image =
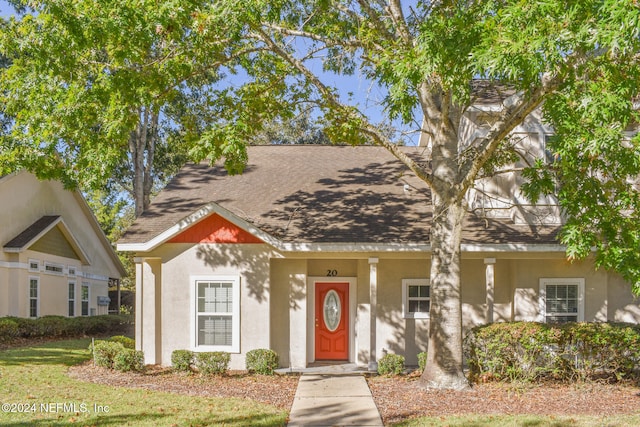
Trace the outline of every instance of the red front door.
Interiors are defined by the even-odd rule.
[[[348,311],[349,297],[349,283],[316,283],[315,288],[315,360],[348,360],[349,340],[349,315]]]

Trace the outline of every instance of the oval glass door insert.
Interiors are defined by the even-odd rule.
[[[323,305],[324,321],[326,327],[330,332],[334,332],[338,327],[340,323],[341,313],[341,309],[340,298],[335,290],[330,290],[325,296]]]

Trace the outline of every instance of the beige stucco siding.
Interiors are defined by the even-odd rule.
[[[378,308],[377,313],[378,357],[382,357],[386,353],[405,354],[406,364],[417,364],[417,353],[426,350],[428,334],[428,319],[413,319],[404,317],[402,309],[402,279],[429,278],[430,261],[426,259],[405,260],[387,259],[380,259],[378,266]]]
[[[429,319],[407,318],[403,313],[402,279],[428,279],[430,267],[429,254],[329,253],[303,255],[279,253],[262,244],[166,244],[138,259],[143,279],[139,280],[140,308],[139,343],[149,361],[169,365],[173,350],[193,348],[194,325],[194,279],[200,277],[234,276],[240,279],[240,352],[232,354],[231,369],[244,369],[246,351],[257,348],[271,348],[278,353],[282,367],[304,367],[314,361],[314,323],[313,290],[315,282],[330,281],[349,281],[353,286],[350,291],[351,320],[349,361],[367,366],[372,344],[370,290],[372,271],[377,271],[377,303],[375,329],[375,355],[378,359],[388,352],[404,355],[408,365],[417,365],[417,353],[427,350]],[[486,265],[491,264],[494,273],[493,314],[495,321],[525,320],[540,320],[540,278],[585,278],[585,320],[618,320],[637,321],[640,313],[623,281],[603,271],[593,271],[591,262],[569,263],[558,253],[537,254],[537,259],[525,259],[523,254],[513,255],[509,258],[495,254],[490,258],[484,258],[482,254],[465,257],[462,261],[462,288],[463,322],[465,330],[486,323],[487,311]],[[151,290],[145,291],[144,277],[149,281]]]
[[[608,301],[607,307],[609,320],[619,322],[623,322],[640,323],[640,297],[633,297],[629,283],[625,282],[623,278],[616,274],[610,272],[609,276],[607,297]]]
[[[65,190],[60,183],[53,181],[38,181],[33,174],[22,172],[0,178],[0,199],[2,206],[0,213],[0,247],[6,244],[44,216],[59,216],[63,220],[29,246],[21,249],[15,254],[0,248],[0,316],[29,316],[29,277],[39,278],[39,316],[50,315],[68,316],[69,312],[68,285],[70,281],[76,283],[76,315],[81,315],[81,286],[86,283],[89,287],[89,313],[107,314],[108,307],[97,305],[98,296],[108,296],[108,281],[110,277],[119,278],[124,271],[121,267],[87,205],[78,192]],[[55,264],[64,270],[60,273],[53,273],[46,270],[46,263]],[[38,272],[29,268],[29,260],[37,260],[39,264]],[[85,258],[82,262],[72,245],[77,245]],[[75,268],[75,274],[69,272],[69,267]],[[66,232],[74,242],[67,241]]]
[[[170,365],[172,352],[177,349],[186,349],[199,350],[193,346],[195,313],[193,307],[195,299],[195,278],[212,279],[223,276],[238,276],[240,281],[240,353],[231,354],[230,369],[245,369],[245,352],[258,348],[270,348],[270,303],[269,250],[265,245],[254,244],[246,245],[225,244],[221,245],[211,244],[196,245],[184,244],[167,244],[147,256],[161,264],[159,272],[152,277],[159,283],[155,296],[160,303],[155,308],[155,323],[143,317],[143,321],[152,322],[142,326],[142,337],[153,336],[157,340],[155,357],[145,354],[148,359],[160,364]],[[153,310],[142,301],[142,306],[149,311]],[[150,346],[142,347],[145,352],[152,351]]]

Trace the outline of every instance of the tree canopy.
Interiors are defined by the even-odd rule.
[[[525,189],[533,202],[541,194],[559,189],[560,202],[568,222],[562,237],[571,258],[585,257],[596,247],[599,266],[618,269],[639,291],[640,271],[634,251],[638,241],[637,216],[638,138],[626,130],[638,121],[637,108],[640,41],[640,8],[636,0],[560,0],[416,1],[404,4],[399,0],[222,0],[214,2],[113,2],[80,0],[34,2],[40,14],[3,28],[0,48],[14,63],[0,78],[7,112],[16,117],[13,135],[19,142],[4,149],[3,160],[20,160],[43,170],[64,170],[66,175],[79,176],[90,170],[87,181],[104,179],[114,171],[126,146],[158,132],[162,109],[184,95],[193,95],[193,104],[185,102],[185,115],[173,120],[195,160],[224,158],[229,171],[240,172],[246,159],[246,142],[271,120],[294,118],[301,106],[314,108],[327,136],[334,142],[357,144],[371,143],[386,147],[432,189],[433,221],[431,228],[431,304],[428,361],[422,380],[430,386],[456,388],[467,385],[462,370],[460,258],[462,221],[466,213],[465,198],[477,179],[501,165],[510,146],[508,135],[533,112],[542,109],[544,119],[557,130],[550,146],[556,159],[552,164],[540,162],[524,174],[531,182]],[[481,79],[499,95],[498,105],[478,138],[464,143],[465,118],[478,100],[475,82]],[[392,122],[402,124],[402,131],[414,131],[430,142],[419,160],[397,149],[405,134],[389,131]],[[340,92],[334,76],[360,78],[373,90],[352,97]],[[379,92],[366,106],[378,106],[377,119],[364,109],[361,98]],[[235,78],[235,83],[216,85],[223,69]]]
[[[477,178],[499,165],[509,147],[508,136],[531,113],[542,108],[544,120],[557,130],[550,147],[558,161],[552,165],[540,163],[524,174],[532,181],[526,189],[532,201],[558,184],[561,207],[568,220],[562,239],[571,258],[585,257],[595,245],[600,266],[617,269],[638,288],[637,248],[637,189],[631,184],[638,178],[638,138],[624,132],[638,117],[632,101],[637,96],[640,10],[636,1],[587,0],[583,1],[417,1],[404,5],[400,0],[378,1],[273,1],[256,0],[244,2],[223,1],[212,4],[205,26],[219,28],[251,52],[240,61],[247,74],[247,87],[279,87],[284,100],[276,105],[281,109],[302,102],[316,106],[327,125],[326,131],[331,140],[355,144],[373,143],[387,148],[432,188],[434,213],[431,231],[431,299],[429,357],[423,379],[428,384],[443,387],[463,387],[461,344],[460,264],[461,223],[465,215],[465,197]],[[399,135],[386,133],[353,100],[340,93],[327,75],[360,76],[385,93],[379,104],[382,123],[398,120],[425,136],[430,146],[423,159],[410,158],[397,149]],[[473,84],[480,78],[502,96],[481,137],[463,144],[465,116],[477,100]],[[202,143],[200,156],[215,151],[215,147]],[[246,105],[236,104],[236,117],[242,117]]]
[[[84,188],[104,187],[107,182],[118,184],[132,196],[138,215],[148,205],[154,182],[175,171],[186,160],[189,144],[201,134],[206,123],[213,122],[214,113],[208,104],[211,86],[218,80],[219,63],[225,60],[222,44],[210,43],[207,33],[192,31],[193,14],[197,12],[198,2],[174,2],[92,1],[28,1],[28,6],[37,12],[4,22],[0,34],[0,50],[12,63],[1,74],[3,112],[13,119],[11,134],[2,140],[2,166],[4,171],[24,167],[34,172],[41,178],[57,178],[70,187],[82,183]]]

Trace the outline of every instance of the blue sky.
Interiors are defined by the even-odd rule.
[[[372,85],[370,81],[359,75],[357,73],[352,76],[339,76],[327,73],[321,74],[321,77],[324,83],[337,88],[343,100],[350,99],[355,102],[360,109],[369,117],[372,122],[377,123],[383,120],[384,115],[379,104],[384,96],[384,91],[380,88]],[[0,0],[0,16],[4,17],[8,17],[15,13],[13,9],[5,0]],[[409,137],[408,145],[417,144],[417,136],[415,137]],[[393,123],[398,128],[402,127],[400,123]]]

